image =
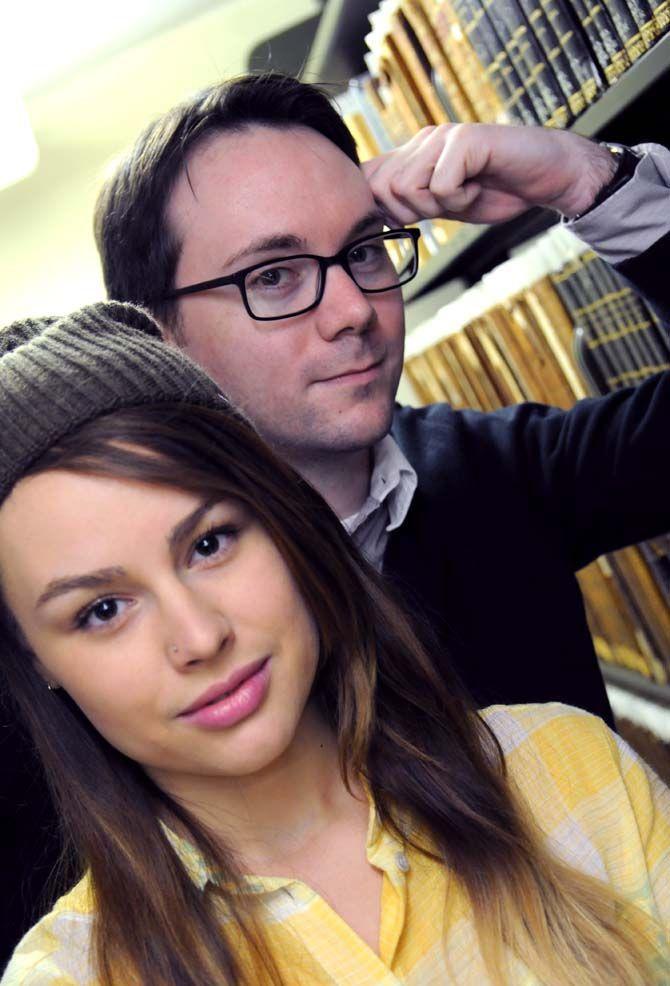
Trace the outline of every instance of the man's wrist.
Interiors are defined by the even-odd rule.
[[[609,177],[606,175],[588,206],[577,213],[566,217],[574,221],[579,219],[591,212],[606,201],[632,178],[641,159],[641,155],[624,145],[614,143],[604,142],[598,146],[609,153],[610,159]]]

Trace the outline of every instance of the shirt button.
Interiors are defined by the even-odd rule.
[[[409,860],[404,852],[397,852],[395,856],[395,860],[397,868],[404,873],[408,872],[410,868]]]

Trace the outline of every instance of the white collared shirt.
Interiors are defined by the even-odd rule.
[[[390,433],[373,447],[373,466],[368,496],[359,510],[341,522],[365,557],[378,571],[382,570],[384,555],[388,541],[388,534],[399,527],[404,521],[417,486],[417,475]]]

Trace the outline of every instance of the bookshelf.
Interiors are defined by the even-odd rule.
[[[523,215],[507,222],[494,225],[464,225],[440,251],[423,261],[416,279],[403,291],[407,302],[425,295],[451,279],[462,278],[472,283],[506,257],[510,249],[541,233],[557,221],[556,215],[548,210],[532,209]],[[346,79],[363,70],[364,36],[369,28],[368,14],[379,7],[378,0],[329,0],[325,4],[313,44],[306,62],[305,78],[321,80],[336,90],[344,88]],[[670,74],[670,32],[626,70],[623,75],[574,121],[568,129],[587,137],[595,138],[601,135],[620,117],[635,106],[648,89]]]
[[[407,286],[405,299],[409,301],[422,295],[453,277],[466,277],[474,281],[506,256],[509,249],[540,233],[557,221],[557,215],[545,210],[533,209],[521,217],[495,226],[483,225],[465,225],[440,252],[427,260],[421,267],[416,279]],[[620,79],[577,119],[569,129],[585,137],[595,138],[627,109],[631,108],[648,89],[670,71],[670,33],[661,39],[622,75]]]

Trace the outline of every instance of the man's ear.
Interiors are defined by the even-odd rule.
[[[180,312],[177,310],[169,321],[166,319],[160,322],[160,327],[163,341],[168,345],[177,349],[183,349],[185,345],[185,340]]]

